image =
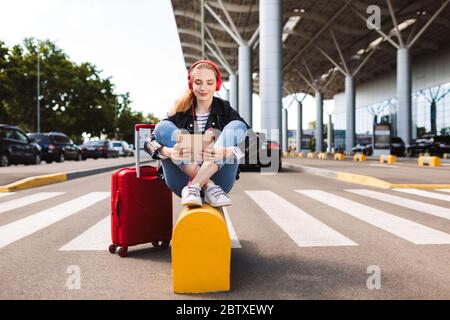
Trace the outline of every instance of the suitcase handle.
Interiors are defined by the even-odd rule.
[[[117,216],[120,216],[120,194],[118,190],[117,192],[116,195],[117,193],[115,204],[115,211]]]
[[[140,129],[154,129],[156,125],[154,124],[136,124],[135,127],[135,148],[136,152],[135,152],[136,172],[136,177],[139,178],[140,176],[140,144],[139,133]]]

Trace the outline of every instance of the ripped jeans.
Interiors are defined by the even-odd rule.
[[[181,197],[181,191],[187,184],[190,177],[182,171],[183,164],[177,164],[171,159],[161,160],[166,183],[169,188],[178,196]],[[241,121],[237,120],[233,120],[226,125],[214,144],[215,147],[229,147],[236,146],[244,141],[247,131],[247,126]],[[226,161],[217,163],[220,169],[209,178],[216,184],[220,186],[224,192],[228,193],[232,188],[235,181],[239,163],[236,158],[226,160]],[[176,143],[174,138],[180,130],[175,124],[167,120],[163,120],[157,124],[154,133],[157,142],[166,147],[173,147]]]

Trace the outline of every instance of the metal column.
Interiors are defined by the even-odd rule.
[[[397,108],[397,133],[407,145],[411,143],[412,112],[411,104],[412,106],[411,91],[412,82],[411,75],[411,65],[409,48],[401,48],[397,50],[397,95],[398,99]]]
[[[233,73],[229,75],[230,88],[229,91],[229,100],[231,107],[235,109],[236,110],[238,110],[238,82],[237,75]]]
[[[354,80],[352,76],[345,76],[345,85],[346,107],[346,121],[345,144],[345,149],[347,153],[350,153],[352,149],[355,145],[355,139],[356,135],[355,130],[355,95],[356,95],[355,91]]]
[[[281,133],[280,129],[281,125],[282,91],[282,0],[259,0],[259,7],[260,37],[260,86],[261,108],[261,126],[263,130],[268,130],[268,139],[274,140],[281,143]],[[272,135],[270,129],[275,129],[277,133]]]
[[[297,130],[296,134],[297,142],[296,148],[297,152],[301,152],[302,142],[303,130],[302,123],[302,102],[298,101],[297,100],[298,110],[298,117]]]
[[[315,151],[318,152],[322,152],[323,150],[323,96],[322,92],[318,91],[317,90],[315,94],[316,104],[316,128],[315,133],[316,147]]]
[[[285,108],[283,108],[282,111],[282,131],[283,129],[282,138],[283,136],[282,145],[282,150],[283,152],[287,152],[288,150],[288,110]]]
[[[252,80],[252,48],[248,45],[241,45],[239,48],[239,76],[238,80],[239,86],[239,113],[250,126],[252,126]]]
[[[327,150],[330,154],[333,150],[334,144],[334,135],[332,118],[332,114],[329,114],[328,117],[328,145]]]

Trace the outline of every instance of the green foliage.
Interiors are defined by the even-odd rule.
[[[111,138],[119,138],[132,143],[134,123],[147,122],[142,113],[131,111],[129,93],[117,94],[111,78],[102,78],[96,66],[88,62],[79,64],[73,63],[64,52],[49,40],[42,41],[30,38],[24,40],[22,45],[16,45],[11,48],[7,47],[4,42],[0,41],[0,122],[19,126],[26,131],[32,132],[37,130],[37,67],[38,51],[40,55],[40,106],[41,132],[60,131],[66,133],[73,141],[82,142],[82,133],[86,132],[93,137],[98,137],[103,134]]]

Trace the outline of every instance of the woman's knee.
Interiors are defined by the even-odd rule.
[[[154,132],[155,137],[157,142],[158,142],[166,146],[171,147],[176,143],[176,135],[179,129],[177,128],[175,124],[170,121],[166,120],[163,120],[156,125]]]

